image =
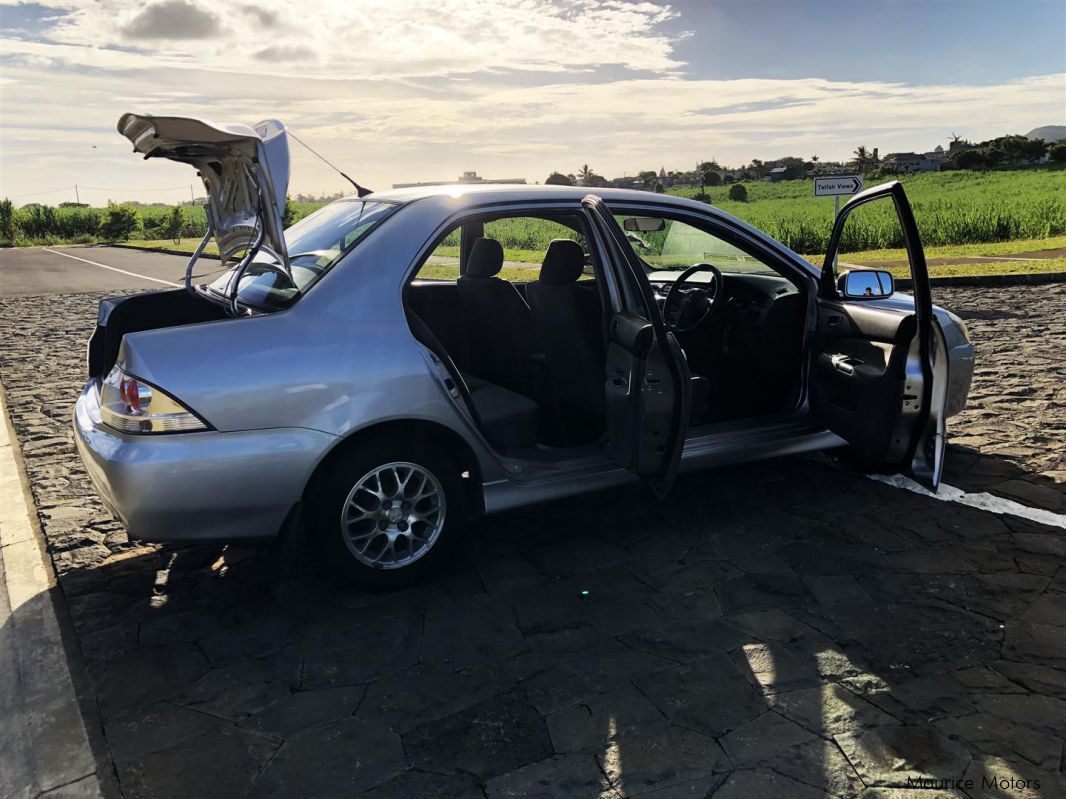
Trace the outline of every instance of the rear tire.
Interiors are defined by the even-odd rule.
[[[356,444],[329,464],[308,493],[307,515],[312,543],[325,565],[346,581],[364,588],[383,590],[404,587],[416,583],[444,562],[466,521],[467,509],[458,466],[436,447],[399,440],[372,439]]]

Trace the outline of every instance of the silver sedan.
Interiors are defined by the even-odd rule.
[[[521,185],[442,186],[369,193],[335,202],[282,231],[289,158],[284,125],[219,126],[193,119],[124,115],[118,126],[141,154],[188,163],[200,173],[208,192],[209,232],[189,264],[185,288],[104,300],[89,348],[88,381],[76,405],[74,424],[80,453],[101,496],[134,537],[154,541],[233,539],[299,531],[333,568],[367,586],[410,583],[441,560],[468,517],[640,480],[662,497],[679,471],[828,448],[849,447],[862,461],[936,487],[943,466],[945,421],[966,404],[974,353],[963,322],[932,303],[923,251],[902,186],[892,182],[853,197],[837,220],[824,266],[820,270],[769,237],[707,204],[640,191]],[[911,295],[896,292],[890,273],[858,269],[838,274],[836,254],[852,211],[877,201],[894,208],[911,261]],[[223,258],[213,280],[195,277],[210,238]]]

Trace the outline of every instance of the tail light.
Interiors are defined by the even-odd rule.
[[[100,409],[102,422],[123,433],[160,433],[208,430],[207,424],[172,397],[160,390],[124,373],[116,365],[102,383],[100,394]]]

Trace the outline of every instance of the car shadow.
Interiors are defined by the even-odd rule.
[[[1048,673],[1066,665],[1060,627],[1050,620],[1062,547],[1055,531],[893,489],[816,459],[800,457],[684,476],[662,503],[631,487],[502,514],[474,527],[445,573],[415,588],[368,594],[339,584],[296,548],[283,544],[177,546],[135,545],[91,568],[67,569],[60,577],[102,735],[125,797],[183,795],[313,796],[345,794],[379,796],[635,796],[668,789],[687,796],[856,795],[869,785],[913,787],[912,779],[1040,778],[1052,786],[1065,732],[1054,714],[1064,690]]]

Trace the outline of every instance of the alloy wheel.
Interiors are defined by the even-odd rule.
[[[446,507],[444,490],[434,475],[422,466],[407,462],[395,462],[376,467],[358,480],[347,496],[341,512],[341,527],[345,544],[353,556],[363,564],[377,569],[396,569],[409,566],[427,553],[434,545],[444,526]]]

